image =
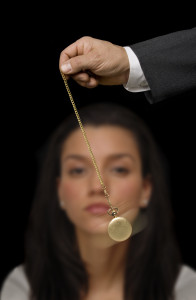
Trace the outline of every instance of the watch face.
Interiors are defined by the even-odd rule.
[[[110,222],[108,226],[108,233],[111,239],[112,239],[119,242],[127,240],[131,235],[132,231],[132,227],[130,223],[125,218],[121,217],[114,217]]]

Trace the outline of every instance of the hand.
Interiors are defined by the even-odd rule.
[[[59,64],[60,71],[66,75],[66,79],[69,79],[70,75],[79,85],[89,88],[95,88],[98,84],[107,85],[117,85],[126,84],[128,80],[129,74],[129,62],[127,54],[124,48],[120,46],[110,43],[110,42],[97,39],[88,36],[81,38],[63,50],[60,55]]]

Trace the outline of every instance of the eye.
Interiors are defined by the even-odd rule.
[[[85,169],[81,167],[75,167],[77,168],[73,168],[69,170],[69,174],[72,175],[82,175],[85,171]]]
[[[124,175],[122,174],[127,174],[131,171],[127,168],[122,166],[119,166],[115,167],[111,170],[114,172],[121,175],[121,174]]]

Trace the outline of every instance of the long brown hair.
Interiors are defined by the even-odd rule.
[[[148,127],[141,118],[127,108],[117,104],[109,103],[95,103],[80,109],[80,115],[84,125],[90,125],[99,126],[108,124],[115,125],[128,129],[132,132],[138,145],[142,163],[142,176],[151,175],[153,187],[150,204],[146,210],[148,221],[148,227],[142,232],[137,234],[131,238],[126,264],[124,295],[125,300],[135,299],[140,300],[160,300],[173,299],[173,293],[175,281],[178,274],[181,261],[180,255],[173,228],[173,217],[171,209],[168,174],[167,163],[166,159],[156,143]],[[32,299],[41,300],[79,300],[81,291],[88,291],[88,276],[76,246],[74,231],[73,225],[59,207],[56,185],[56,179],[60,173],[60,157],[63,143],[72,131],[79,127],[76,118],[73,113],[54,131],[47,146],[47,150],[43,156],[43,164],[39,176],[28,227],[26,232],[25,249],[25,268],[32,292]]]

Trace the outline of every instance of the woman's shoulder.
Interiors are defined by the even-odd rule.
[[[176,300],[185,300],[183,299],[190,300],[195,300],[196,290],[196,270],[187,265],[182,265],[175,285],[175,290]]]
[[[7,276],[4,281],[0,293],[0,300],[29,300],[30,292],[30,287],[25,272],[23,263],[13,269]],[[175,300],[195,300],[196,290],[196,270],[186,265],[182,265],[178,276],[176,281],[175,288]]]
[[[25,273],[24,266],[22,263],[21,265],[17,266],[12,270],[10,272],[6,277],[2,285],[2,287],[0,293],[0,299],[3,300],[29,300],[30,290],[29,284]]]

